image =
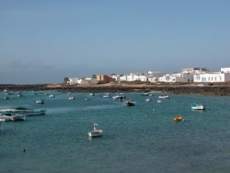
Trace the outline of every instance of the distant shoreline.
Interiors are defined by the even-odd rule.
[[[100,92],[109,92],[124,91],[128,92],[137,91],[144,91],[142,92],[151,91],[155,91],[170,92],[176,94],[194,94],[209,95],[226,96],[230,96],[230,83],[206,85],[183,84],[145,84],[147,83],[141,84],[123,84],[111,83],[109,84],[85,85],[76,85],[54,84],[22,84],[18,85],[12,84],[0,84],[0,90],[2,90],[6,89],[10,91],[18,91],[35,90],[33,91],[42,90],[56,90],[69,91]]]

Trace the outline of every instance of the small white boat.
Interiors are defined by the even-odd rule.
[[[89,93],[89,96],[95,96],[95,93]]]
[[[149,92],[145,92],[141,94],[144,96],[149,96]]]
[[[99,125],[96,123],[94,123],[93,126],[93,130],[89,132],[88,131],[88,136],[91,137],[101,137],[103,133],[103,130],[101,129],[99,129],[95,127]]]
[[[55,98],[55,97],[52,93],[51,95],[50,93],[49,98]]]
[[[3,122],[5,122],[5,119],[3,117],[2,119],[0,115],[0,123]]]
[[[109,98],[110,97],[110,93],[105,93],[107,94],[103,95],[103,98]]]
[[[157,100],[157,103],[162,103],[162,100]]]
[[[8,114],[10,115],[0,115],[0,121],[6,121],[4,122],[9,121],[24,121],[26,119],[25,115],[19,115],[15,114],[17,115],[12,115]]]
[[[6,93],[9,91],[6,89],[4,89],[3,92]]]
[[[36,100],[35,103],[38,104],[44,104],[44,100]]]
[[[145,100],[146,102],[150,102],[152,100],[150,98],[146,98]]]
[[[205,110],[205,106],[200,104],[195,104],[197,105],[192,105],[191,108],[193,110]]]
[[[161,95],[157,97],[160,99],[168,99],[170,97],[167,95]]]
[[[69,98],[67,99],[71,101],[76,99],[75,98],[74,96],[69,96],[71,97],[67,97]]]
[[[118,100],[122,101],[122,100],[126,99],[126,96],[122,95],[123,96],[117,95],[116,95],[111,98],[114,100]]]
[[[116,100],[122,97],[118,95],[116,95],[111,98],[114,100]]]
[[[12,115],[17,114],[21,114],[22,116],[22,114],[26,116],[34,116],[45,115],[46,111],[44,110],[34,110],[29,108],[23,107],[18,107],[14,108],[10,108],[0,109],[0,114],[4,115],[8,115],[8,114]]]

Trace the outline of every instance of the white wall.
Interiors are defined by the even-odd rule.
[[[193,75],[191,74],[175,73],[173,74],[167,74],[163,76],[162,76],[157,80],[160,82],[165,82],[170,83],[181,82],[185,83],[183,82],[192,82],[193,80]]]
[[[224,73],[230,73],[230,67],[226,67],[228,68],[221,68],[221,72]]]
[[[78,84],[79,84],[80,80],[79,78],[69,78],[69,81],[67,81],[67,84],[71,85]]]

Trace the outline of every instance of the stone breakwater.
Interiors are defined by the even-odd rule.
[[[2,90],[6,89],[10,91],[15,91],[32,90],[36,91],[37,90],[53,90],[74,91],[83,91],[88,92],[86,91],[95,92],[108,92],[125,91],[129,92],[134,91],[150,91],[154,90],[155,91],[170,92],[176,94],[192,94],[213,95],[217,95],[221,96],[230,95],[230,84],[226,84],[206,85],[182,84],[108,84],[86,85],[71,85],[73,86],[62,84],[41,84],[19,85],[4,84],[0,85],[0,90]]]

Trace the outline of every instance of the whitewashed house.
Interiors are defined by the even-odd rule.
[[[220,72],[209,72],[201,74],[198,74],[194,75],[194,82],[199,83],[214,83],[229,82],[230,80],[230,67],[225,67],[227,68],[222,68],[221,67]]]
[[[151,83],[155,83],[158,82],[158,78],[164,75],[163,73],[156,71],[148,71],[146,75],[147,75],[147,81]]]
[[[116,74],[112,74],[111,76],[115,81],[119,81],[120,79],[120,75]]]
[[[224,73],[230,73],[230,67],[224,67],[226,68],[221,68],[221,72]]]
[[[66,77],[64,80],[65,83],[69,85],[74,85],[79,84],[79,83],[81,79],[77,78],[74,78]]]
[[[148,76],[147,81],[148,79],[148,82],[152,83],[156,83],[158,81],[158,77],[152,76]]]
[[[158,81],[161,82],[169,83],[173,83],[182,82],[180,83],[192,82],[193,80],[193,76],[192,74],[182,73],[175,73],[171,74],[166,74],[158,78]]]
[[[80,85],[93,84],[97,84],[97,80],[89,77],[83,78],[72,78],[68,77],[64,79],[64,82],[69,85]]]
[[[133,82],[136,81],[146,82],[148,79],[146,75],[142,74],[139,74],[131,73],[127,75],[121,75],[119,79],[121,81]]]
[[[210,73],[198,74],[194,75],[194,82],[197,83],[214,83],[229,82],[230,80],[230,73],[214,72]]]

